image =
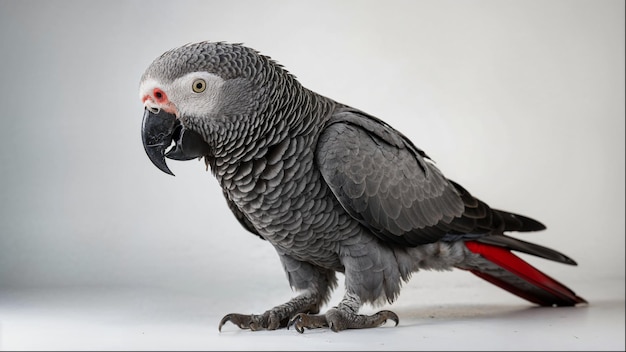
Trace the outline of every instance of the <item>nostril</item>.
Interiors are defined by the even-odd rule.
[[[155,88],[153,91],[154,99],[155,97],[156,102],[161,103],[165,102],[167,99],[165,92],[158,88]]]
[[[161,111],[160,110],[158,107],[147,107],[149,111],[150,110],[153,114],[157,114]]]

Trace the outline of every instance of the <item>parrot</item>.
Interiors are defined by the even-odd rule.
[[[165,160],[201,160],[217,180],[229,209],[244,229],[268,243],[275,249],[294,295],[290,300],[257,314],[227,313],[218,324],[219,332],[226,323],[254,331],[293,328],[301,334],[306,329],[327,328],[334,331],[380,327],[389,321],[399,324],[399,316],[391,310],[382,310],[370,315],[360,313],[364,305],[380,307],[397,299],[404,283],[420,270],[447,271],[457,269],[467,271],[533,304],[553,307],[582,305],[588,302],[566,286],[535,267],[513,252],[519,252],[570,265],[578,265],[574,260],[556,250],[512,237],[509,232],[532,232],[546,229],[545,225],[530,217],[490,207],[459,184],[445,176],[430,157],[404,134],[379,118],[308,89],[278,61],[244,44],[221,41],[202,41],[189,43],[166,51],[151,62],[140,79],[139,90],[144,109],[141,130],[144,152],[155,167],[173,176]],[[338,304],[321,312],[338,284],[337,274],[343,274],[345,290]]]

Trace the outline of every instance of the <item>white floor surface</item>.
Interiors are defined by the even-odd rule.
[[[159,288],[83,288],[0,290],[0,350],[521,350],[624,350],[624,279],[611,280],[567,282],[577,293],[589,300],[589,305],[570,308],[544,308],[534,306],[463,272],[447,273],[419,273],[427,278],[419,282],[414,279],[406,285],[398,301],[389,307],[400,316],[400,324],[396,327],[391,323],[376,329],[352,330],[335,333],[326,329],[308,330],[303,334],[288,330],[254,332],[241,330],[230,324],[224,326],[221,333],[216,328],[223,314],[232,312],[249,313],[253,311],[237,311],[242,307],[260,311],[292,295],[274,282],[258,288],[242,286],[230,292],[225,289],[202,293]],[[340,297],[338,292],[330,303],[335,304]],[[375,308],[365,307],[365,313],[373,312]]]

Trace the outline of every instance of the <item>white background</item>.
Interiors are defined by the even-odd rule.
[[[624,93],[624,1],[104,1],[0,1],[0,200],[0,349],[206,349],[536,349],[624,349]],[[378,116],[403,132],[436,161],[440,170],[491,206],[531,216],[547,224],[548,230],[521,237],[562,251],[579,262],[575,267],[524,257],[592,302],[586,307],[555,309],[537,308],[465,272],[417,273],[392,307],[401,318],[400,327],[333,333],[326,330],[308,331],[303,335],[287,330],[253,333],[227,325],[219,335],[216,324],[226,312],[259,313],[292,297],[274,249],[243,230],[228,210],[216,181],[200,162],[169,162],[174,178],[159,172],[145,156],[140,137],[142,107],[138,94],[139,77],[154,58],[170,48],[200,40],[242,42],[279,61],[308,88]],[[331,305],[341,297],[340,287]]]

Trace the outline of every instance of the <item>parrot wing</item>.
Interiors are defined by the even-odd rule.
[[[499,234],[506,230],[527,231],[541,230],[545,227],[538,222],[522,216],[492,209],[453,181],[446,179],[423,151],[419,149],[406,137],[381,120],[358,110],[347,107],[338,108],[328,122],[319,139],[316,151],[316,161],[325,181],[347,212],[382,239],[403,245],[414,246],[433,242],[453,236],[455,240],[481,237],[485,234]]]
[[[408,139],[381,120],[357,110],[345,107],[337,110],[327,124],[319,139],[316,151],[316,160],[323,176],[330,188],[346,211],[382,239],[400,244],[412,246],[434,242],[440,239],[447,233],[454,230],[465,232],[472,230],[475,226],[465,226],[462,216],[468,204],[455,188],[427,158],[426,154],[414,146]]]

